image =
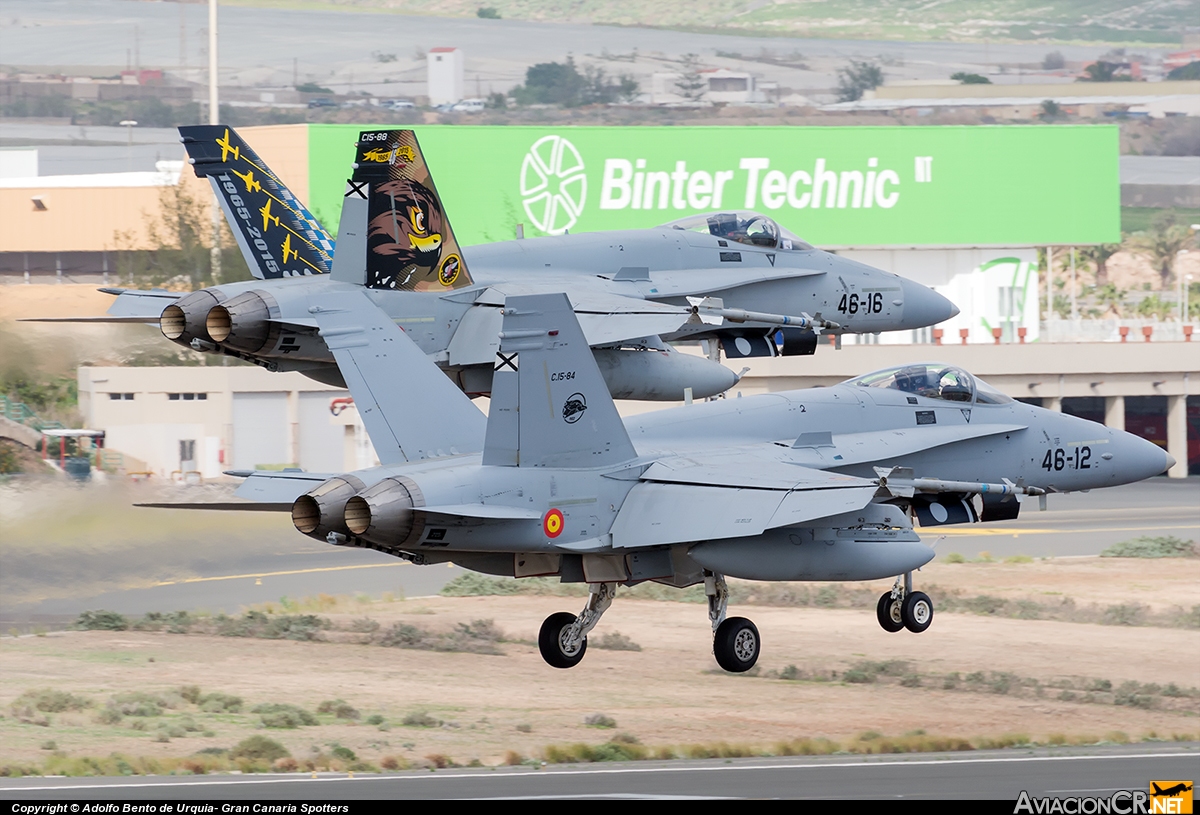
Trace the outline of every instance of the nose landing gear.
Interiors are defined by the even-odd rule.
[[[883,630],[893,633],[905,628],[914,633],[920,633],[928,629],[932,622],[934,611],[932,601],[926,593],[912,591],[912,573],[908,572],[898,577],[892,589],[881,596],[877,605],[877,619]]]

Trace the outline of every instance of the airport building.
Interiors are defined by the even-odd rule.
[[[813,244],[934,287],[960,306],[961,315],[938,327],[944,347],[884,349],[890,344],[930,343],[936,337],[930,329],[865,339],[873,349],[855,349],[856,337],[838,354],[824,348],[814,357],[754,361],[741,391],[776,390],[855,376],[903,357],[955,361],[971,347],[964,365],[1019,399],[1043,399],[1048,407],[1083,413],[1120,426],[1121,409],[1176,455],[1200,434],[1188,421],[1189,394],[1200,367],[1179,323],[1161,323],[1148,346],[1135,325],[1126,345],[1116,322],[1092,343],[1066,343],[1061,332],[1042,337],[1037,252],[1120,241],[1121,167],[1116,126],[1063,125],[946,127],[557,127],[416,126],[420,140],[469,263],[471,244],[566,232],[652,227],[698,212],[721,208],[758,210]],[[106,369],[110,382],[79,381],[89,427],[133,427],[140,421],[181,427],[138,435],[129,430],[127,454],[158,473],[192,469],[204,475],[229,467],[296,465],[318,469],[361,456],[351,417],[330,422],[328,402],[345,394],[291,374],[295,382],[256,369]],[[154,172],[0,178],[0,281],[116,282],[117,255],[151,249],[149,224],[162,217],[163,194],[178,183],[199,197],[210,192],[188,169],[164,163]],[[362,125],[293,125],[247,128],[242,135],[332,233],[336,226],[354,142]],[[272,431],[248,446],[255,434],[243,417],[251,406],[271,418]],[[116,431],[108,446],[121,450],[123,431]],[[138,401],[163,408],[139,414]],[[110,394],[133,394],[131,406]]]

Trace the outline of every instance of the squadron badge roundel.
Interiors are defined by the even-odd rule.
[[[546,512],[543,518],[543,531],[548,538],[555,538],[559,536],[563,530],[564,524],[564,517],[562,512],[556,508],[552,508]]]

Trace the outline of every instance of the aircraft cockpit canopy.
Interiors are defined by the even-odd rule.
[[[960,368],[940,363],[926,363],[889,368],[871,373],[849,380],[845,383],[861,387],[897,390],[926,398],[957,402],[971,402],[985,404],[1003,404],[1013,402],[1012,398],[1004,394]]]
[[[771,218],[760,213],[746,210],[733,210],[692,215],[664,224],[660,227],[698,232],[719,238],[763,248],[802,251],[811,250],[812,246],[781,226]]]

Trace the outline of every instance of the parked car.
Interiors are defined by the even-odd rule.
[[[486,106],[485,100],[476,98],[465,99],[453,105],[450,109],[454,112],[476,113],[484,111]]]
[[[338,107],[338,103],[332,99],[327,97],[320,97],[309,100],[308,104],[308,108],[313,108]]]
[[[382,107],[392,110],[401,110],[414,109],[416,104],[408,100],[395,99],[386,100],[381,103]]]

